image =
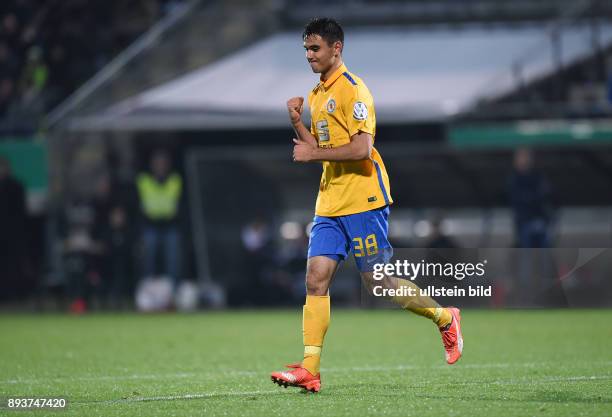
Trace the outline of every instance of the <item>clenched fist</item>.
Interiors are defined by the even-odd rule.
[[[304,98],[302,97],[292,97],[287,102],[287,107],[290,119],[292,124],[295,125],[301,121],[301,115],[303,110],[303,106]]]

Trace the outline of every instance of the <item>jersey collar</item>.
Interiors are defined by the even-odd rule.
[[[343,64],[324,82],[321,81],[320,84],[325,90],[329,89],[334,82],[345,72],[347,72],[347,67]]]

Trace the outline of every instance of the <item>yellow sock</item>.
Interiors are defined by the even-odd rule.
[[[442,307],[434,300],[431,297],[419,295],[419,287],[410,281],[404,281],[400,282],[396,277],[395,280],[390,280],[396,289],[399,286],[414,288],[417,295],[413,296],[396,296],[392,298],[393,301],[404,309],[412,312],[418,315],[429,318],[431,320],[439,327],[444,327],[451,323],[452,319],[452,316],[448,310]]]
[[[325,335],[327,331],[330,321],[330,296],[313,296],[307,295],[305,304],[303,308],[303,329],[304,359],[301,365],[313,375],[319,374],[321,351]]]
[[[439,327],[444,327],[451,323],[452,319],[452,316],[449,311],[445,308],[439,307],[433,308],[417,308],[410,310],[419,315],[429,318]]]

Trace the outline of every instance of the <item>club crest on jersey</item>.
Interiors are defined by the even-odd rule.
[[[327,103],[327,111],[328,113],[332,113],[335,111],[336,107],[336,103],[334,99],[332,97]]]
[[[353,111],[353,118],[357,120],[366,120],[368,116],[368,110],[366,105],[362,102],[359,101],[354,104]]]

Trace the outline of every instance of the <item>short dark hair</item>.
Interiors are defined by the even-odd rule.
[[[323,39],[331,46],[334,42],[339,41],[344,44],[344,33],[342,28],[338,22],[331,18],[313,18],[305,27],[302,36],[303,40],[312,35],[319,35]]]

